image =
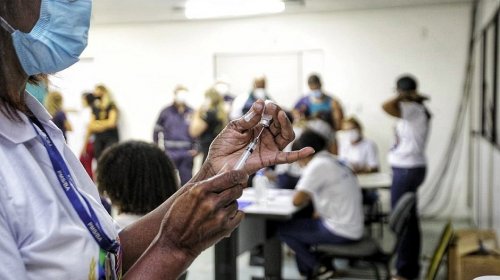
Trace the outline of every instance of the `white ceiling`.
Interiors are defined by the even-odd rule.
[[[184,16],[184,7],[186,0],[95,0],[93,3],[93,24],[100,24],[140,23],[147,22],[176,21],[187,20]],[[295,13],[318,12],[367,9],[375,9],[397,7],[428,5],[465,3],[472,2],[472,0],[285,0],[286,6],[286,13]]]

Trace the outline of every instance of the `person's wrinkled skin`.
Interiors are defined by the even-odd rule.
[[[18,59],[12,44],[11,35],[1,28],[0,33],[0,94],[8,94],[20,96],[25,87],[27,79],[28,78],[21,65]],[[12,11],[12,13],[1,14],[13,27],[24,32],[29,32],[33,28],[39,17],[40,6],[41,4],[40,0],[36,0],[32,1],[2,1],[1,5],[5,7],[4,11]]]
[[[282,110],[277,106],[270,104],[270,110],[266,109],[266,113],[272,114],[275,121],[269,128],[264,130],[257,148],[247,162],[245,169],[240,171],[231,170],[249,143],[262,127],[258,125],[265,102],[260,100],[255,103],[249,114],[254,116],[247,121],[243,117],[230,123],[226,127],[213,142],[209,151],[209,156],[198,173],[185,185],[171,197],[159,208],[148,215],[162,215],[161,209],[169,209],[163,219],[162,226],[154,242],[159,242],[161,248],[165,248],[169,255],[181,259],[185,259],[185,267],[181,268],[185,270],[199,253],[219,240],[230,235],[233,230],[239,225],[244,214],[237,210],[237,205],[235,201],[240,195],[247,182],[247,175],[263,167],[279,163],[292,162],[306,157],[315,152],[310,148],[306,148],[299,151],[289,152],[280,151],[293,140],[294,136],[291,124]],[[141,266],[142,257],[126,276],[138,275],[135,266]],[[149,234],[157,232],[156,226],[151,226]],[[148,230],[141,226],[141,234],[148,234]],[[124,259],[124,267],[133,264]],[[153,272],[141,270],[141,276]],[[210,179],[203,180],[219,173],[220,174]]]
[[[254,173],[261,168],[275,164],[290,163],[307,156],[314,152],[311,148],[306,148],[299,151],[289,152],[280,151],[289,144],[295,137],[292,126],[285,113],[280,107],[271,103],[266,105],[266,114],[273,115],[273,121],[269,128],[264,129],[257,147],[245,165],[245,169],[249,175]],[[247,123],[245,116],[229,123],[223,131],[216,138],[211,145],[207,160],[216,174],[221,169],[230,170],[234,166],[244,151],[249,142],[260,132],[261,128],[259,123],[264,105],[263,100],[257,100],[246,115],[254,115]]]
[[[168,227],[161,232],[169,232],[169,234],[159,238],[175,240],[177,246],[190,252],[192,256],[196,256],[214,243],[224,237],[228,237],[244,216],[242,212],[238,210],[236,199],[240,197],[248,179],[247,174],[243,171],[228,171],[204,181],[196,183],[189,183],[187,187],[189,189],[176,199],[172,206],[172,211],[176,211],[175,215],[166,215],[161,227]]]
[[[138,261],[130,269],[126,275],[125,279],[176,279],[192,262],[202,251],[214,244],[224,237],[228,237],[239,224],[245,215],[238,209],[236,199],[240,197],[248,179],[248,176],[245,171],[227,171],[209,179],[198,182],[190,182],[185,185],[162,205],[169,210],[163,217],[159,231],[151,245]],[[165,259],[155,259],[147,258],[148,254],[153,255],[164,255],[171,259],[165,265]],[[161,211],[161,207],[152,212]],[[152,266],[156,269],[146,269]],[[154,253],[159,250],[159,254]],[[145,230],[144,234],[149,233]]]
[[[258,124],[265,103],[260,100],[255,103],[251,110],[253,115],[247,122],[244,117],[230,123],[213,142],[209,152],[209,157],[198,174],[158,208],[123,230],[119,234],[123,255],[123,265],[124,279],[175,279],[183,273],[196,257],[205,249],[230,234],[239,224],[244,216],[242,212],[237,210],[236,200],[241,194],[250,174],[265,166],[296,161],[313,153],[312,149],[305,149],[288,153],[280,151],[295,138],[291,125],[283,111],[277,106],[269,104],[265,111],[273,116],[274,120],[270,127],[266,128],[256,149],[242,171],[230,171],[246,148],[261,128]],[[8,33],[0,31],[0,94],[14,96],[21,98],[28,78],[20,65]],[[38,19],[41,0],[3,0],[0,5],[9,13],[1,14],[13,27],[29,33]]]
[[[182,232],[181,236],[173,234],[175,236],[179,236],[178,240],[186,245],[192,244],[194,252],[198,253],[199,246],[204,247],[202,240],[192,243],[190,232],[198,231],[199,237],[203,236],[208,247],[223,236],[228,236],[239,223],[243,217],[243,213],[237,210],[236,198],[240,197],[248,178],[247,174],[250,174],[265,166],[295,161],[300,158],[308,156],[314,152],[309,148],[293,152],[282,152],[280,151],[294,139],[294,134],[290,122],[283,111],[277,105],[269,104],[265,112],[272,115],[275,120],[268,129],[264,130],[256,149],[248,161],[244,171],[226,171],[210,179],[196,183],[192,181],[184,186],[185,191],[173,203],[172,208],[184,209],[175,218],[182,220],[191,220],[194,224],[186,225],[187,229]],[[214,175],[224,170],[231,170],[249,143],[261,129],[259,123],[264,105],[264,101],[257,101],[251,110],[255,111],[254,117],[247,122],[243,117],[230,123],[218,136],[213,142],[209,151],[209,156],[204,166],[209,165]],[[167,216],[164,220],[163,225],[171,225]],[[207,220],[212,217],[212,221],[203,221],[203,217]]]

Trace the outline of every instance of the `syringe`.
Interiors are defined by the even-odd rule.
[[[258,135],[252,141],[246,148],[245,151],[240,158],[234,168],[236,170],[240,170],[244,168],[246,162],[255,149],[257,145],[261,135],[265,128],[265,126],[262,126],[262,128]]]
[[[240,170],[244,168],[246,162],[255,149],[257,145],[261,135],[266,127],[269,127],[272,120],[272,115],[266,114],[265,113],[265,106],[263,114],[262,115],[260,123],[262,127],[259,133],[246,148],[245,151],[240,158],[234,168],[234,170]],[[265,105],[272,102],[268,100],[266,100]]]

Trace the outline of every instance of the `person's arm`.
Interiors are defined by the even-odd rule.
[[[334,155],[338,155],[338,145],[336,140],[333,140],[329,141],[327,149],[330,153]]]
[[[206,167],[202,166],[208,176],[212,176],[222,169],[231,169],[234,167],[241,156],[246,150],[247,146],[261,130],[262,126],[259,124],[264,106],[264,101],[257,100],[247,114],[236,120],[230,122],[211,144],[209,155],[205,163],[209,163]],[[291,163],[315,153],[313,149],[309,147],[297,151],[285,152],[281,151],[296,137],[290,122],[284,111],[277,105],[269,102],[266,106],[266,113],[272,116],[273,120],[270,126],[264,129],[256,148],[248,159],[244,168],[248,174],[254,173],[261,168],[277,164]]]
[[[155,125],[153,133],[153,142],[156,144],[158,144],[159,138],[159,134],[164,132],[163,123],[163,115],[164,115],[163,111],[162,111],[159,116],[155,124]],[[163,147],[163,142],[162,145]]]
[[[344,116],[342,107],[338,101],[334,99],[333,99],[331,104],[333,113],[332,116],[333,119],[332,120],[335,127],[333,128],[336,130],[340,130],[343,119]]]
[[[311,198],[309,194],[307,192],[301,191],[297,191],[294,196],[293,199],[293,205],[298,207],[306,204],[310,202]]]
[[[80,153],[80,155],[86,155],[87,153],[87,145],[89,142],[92,135],[92,133],[89,128],[90,123],[95,120],[95,116],[93,114],[90,116],[90,120],[89,123],[86,128],[85,133],[83,145],[82,149]]]
[[[97,120],[95,119],[89,123],[89,130],[94,133],[104,131],[108,129],[114,128],[117,126],[118,118],[118,113],[116,109],[111,109],[109,113],[108,118],[103,120]]]
[[[224,237],[228,237],[241,221],[244,215],[238,208],[236,200],[241,194],[249,176],[243,171],[228,171],[204,181],[187,184],[158,208],[149,214],[122,230],[119,235],[123,250],[123,269],[125,273],[124,279],[177,279],[200,253]]]
[[[202,111],[198,110],[194,113],[192,121],[189,127],[189,132],[190,136],[194,138],[198,137],[204,132],[205,132],[208,127],[208,124],[201,116]]]
[[[352,168],[354,173],[357,174],[361,174],[374,173],[379,171],[378,166],[374,167],[366,166],[358,167],[360,166],[353,165]]]
[[[66,114],[64,114],[64,126],[67,132],[68,131],[72,131],[73,129],[71,124],[67,118]]]
[[[379,160],[378,153],[377,145],[373,142],[370,140],[368,140],[370,144],[369,147],[370,147],[367,152],[367,160],[366,173],[370,173],[379,172],[379,168],[380,164]]]
[[[72,127],[71,123],[67,120],[64,122],[64,124],[66,131],[71,131],[73,130]]]
[[[397,95],[397,96],[390,99],[383,103],[382,108],[385,112],[392,116],[399,118],[401,118],[401,111],[399,105],[399,104],[402,100],[403,99],[401,95]]]
[[[7,210],[7,200],[2,199],[0,205],[0,257],[1,261],[0,270],[0,279],[28,279],[26,267],[17,244],[18,242],[15,238],[15,233],[12,232],[13,228],[9,223],[8,218],[16,220],[17,216],[12,211],[8,211],[13,215],[8,215]],[[1,194],[0,198],[2,198]]]
[[[215,193],[206,191],[201,193],[197,188],[200,184],[209,184],[204,179],[209,178],[225,170],[231,170],[248,144],[262,127],[258,124],[264,107],[264,101],[256,101],[246,116],[231,122],[225,128],[213,142],[210,148],[209,158],[204,162],[199,172],[183,187],[159,207],[135,223],[124,229],[120,232],[124,255],[123,262],[125,272],[136,262],[146,249],[149,249],[129,273],[128,278],[143,273],[153,273],[155,270],[148,266],[161,261],[164,266],[158,269],[158,273],[168,272],[169,267],[177,273],[187,267],[199,251],[195,251],[188,254],[174,245],[172,257],[157,258],[163,251],[157,248],[159,242],[157,237],[160,226],[160,221],[163,221],[161,232],[165,231],[165,238],[169,237],[173,240],[183,240],[188,237],[197,229],[204,232],[197,232],[199,240],[191,240],[192,246],[210,246],[223,236],[229,236],[231,224],[220,233],[207,236],[207,229],[209,225],[217,224],[216,218],[222,218],[228,223],[233,223],[233,219],[227,219],[229,214],[224,216],[224,212],[218,213],[202,202],[215,203],[218,196],[229,196],[228,192],[216,189]],[[290,163],[308,156],[315,152],[310,148],[305,148],[299,151],[287,152],[282,152],[283,148],[294,139],[293,129],[285,114],[278,106],[270,104],[266,111],[276,120],[263,133],[258,146],[247,162],[243,174],[251,174],[264,167],[280,163]],[[232,185],[215,178],[207,181],[218,180],[216,185],[222,187]],[[236,175],[229,175],[235,181],[241,173],[237,171]],[[237,196],[238,198],[242,191],[236,188]],[[175,278],[177,274],[172,273],[171,277]],[[201,220],[209,224],[202,225]],[[229,204],[219,203],[217,206]],[[174,229],[172,234],[170,227]],[[174,263],[175,267],[170,267]]]

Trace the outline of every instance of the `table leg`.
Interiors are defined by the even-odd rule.
[[[264,246],[264,251],[265,265],[264,263],[265,279],[268,280],[277,280],[282,279],[282,247],[281,242],[275,235],[267,240]]]
[[[215,280],[237,280],[237,259],[238,229],[235,229],[229,238],[225,238],[218,242],[215,246],[215,260]]]

